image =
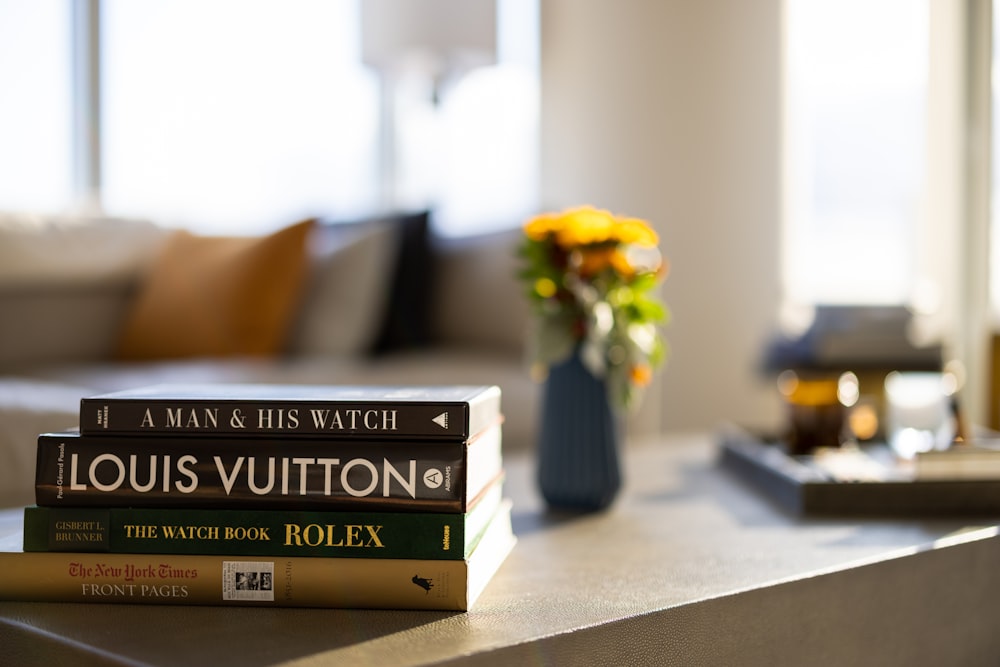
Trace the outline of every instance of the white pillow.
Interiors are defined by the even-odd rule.
[[[318,244],[313,248],[314,262],[296,326],[291,337],[288,350],[292,355],[315,356],[340,356],[365,354],[370,350],[378,333],[388,301],[400,239],[397,227],[389,222],[370,222],[358,225],[328,226],[314,229]]]
[[[0,213],[0,285],[89,284],[113,282],[125,278],[130,279],[150,262],[168,231],[148,221],[100,217],[54,216],[24,213]]]

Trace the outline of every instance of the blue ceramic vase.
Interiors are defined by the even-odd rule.
[[[604,509],[614,501],[621,487],[619,452],[621,431],[618,420],[610,405],[604,381],[592,375],[583,365],[577,353],[567,360],[552,367],[543,389],[541,424],[538,446],[538,481],[540,492],[551,509],[584,512]]]

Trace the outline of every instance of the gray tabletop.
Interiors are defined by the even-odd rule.
[[[791,517],[718,465],[712,437],[696,433],[632,442],[625,449],[625,491],[611,510],[583,517],[546,513],[533,483],[534,465],[531,457],[508,457],[507,495],[514,501],[514,529],[520,541],[470,613],[0,603],[0,647],[30,664],[73,658],[77,664],[296,665],[566,664],[793,664],[806,657],[811,664],[933,664],[930,660],[1000,659],[1000,541],[995,521],[979,519],[814,520]]]

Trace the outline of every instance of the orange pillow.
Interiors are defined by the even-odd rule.
[[[315,221],[306,220],[264,237],[206,237],[179,230],[171,235],[146,278],[125,320],[117,352],[121,360],[144,360],[232,356],[272,356],[281,352],[295,314],[308,270],[308,238]]]

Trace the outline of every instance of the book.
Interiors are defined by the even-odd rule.
[[[288,509],[338,511],[467,512],[476,496],[502,473],[501,426],[497,424],[467,441],[414,442],[407,440],[368,441],[233,437],[84,435],[75,432],[38,435],[35,495],[38,506],[189,507],[245,509]]]
[[[294,436],[403,438],[464,441],[491,426],[501,418],[500,405],[501,392],[497,386],[337,386],[238,384],[214,384],[180,385],[163,384],[81,398],[80,431],[84,434],[170,434]]]
[[[943,450],[934,450],[916,453],[912,459],[914,478],[921,480],[977,479],[986,480],[1000,480],[1000,441],[980,442],[973,441],[955,445]]]
[[[217,510],[213,509],[105,507],[90,508],[29,506],[24,511],[24,550],[31,552],[100,552],[146,554],[193,554],[378,558],[462,559],[468,556],[502,501],[502,480],[497,479],[475,502],[468,513],[322,512],[294,510]]]
[[[467,559],[455,560],[433,559],[396,559],[87,553],[27,552],[22,550],[21,522],[0,516],[0,525],[9,527],[0,536],[0,600],[19,601],[238,606],[466,610],[470,609],[517,542],[510,521],[510,503],[506,500]]]

